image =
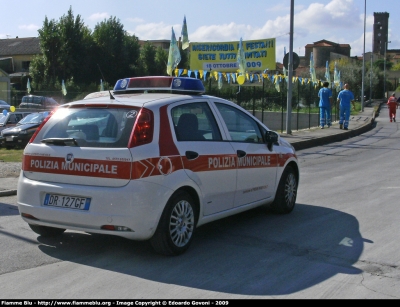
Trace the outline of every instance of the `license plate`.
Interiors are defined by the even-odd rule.
[[[13,141],[13,138],[11,137],[6,137],[6,141]]]
[[[60,207],[69,209],[88,210],[90,205],[91,199],[91,198],[80,197],[64,195],[54,194],[46,194],[44,202],[44,205],[47,206]]]

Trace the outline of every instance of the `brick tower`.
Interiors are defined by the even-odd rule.
[[[373,36],[373,53],[378,53],[382,55],[384,55],[385,51],[385,48],[387,48],[388,36],[388,29],[389,13],[385,12],[381,12],[377,13],[375,11],[374,15]]]

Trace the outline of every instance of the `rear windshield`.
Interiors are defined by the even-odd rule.
[[[26,115],[23,119],[18,122],[19,125],[28,124],[38,124],[42,122],[49,113],[50,112],[44,112],[42,113],[33,113]]]
[[[25,103],[29,102],[32,103],[37,104],[41,104],[43,100],[43,97],[41,96],[25,96],[22,98],[22,102]]]
[[[53,143],[51,139],[74,139],[75,146],[86,147],[127,148],[129,140],[136,117],[138,113],[139,109],[135,108],[117,108],[113,109],[91,108],[59,108],[43,127],[35,139],[34,143],[39,143],[43,140],[47,144],[53,144],[64,145],[71,142],[64,143],[59,141]]]

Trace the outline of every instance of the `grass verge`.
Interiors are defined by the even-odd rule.
[[[0,147],[0,161],[7,162],[22,162],[23,150],[24,149],[8,149]]]

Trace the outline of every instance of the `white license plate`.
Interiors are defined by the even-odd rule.
[[[11,137],[6,137],[6,141],[13,141],[13,138]]]
[[[44,206],[49,206],[60,207],[69,209],[88,210],[90,205],[91,199],[91,198],[80,197],[64,195],[54,194],[46,194],[44,201]]]

